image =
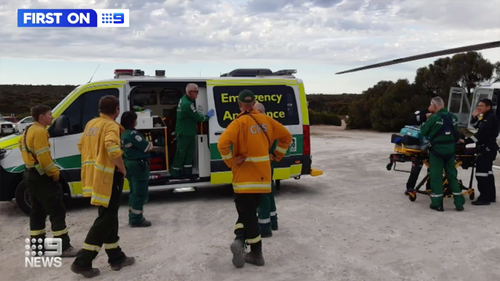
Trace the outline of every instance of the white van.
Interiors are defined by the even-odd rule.
[[[267,113],[286,126],[294,137],[285,158],[276,165],[273,178],[278,181],[293,178],[298,179],[303,175],[319,176],[323,172],[312,167],[308,109],[303,81],[294,77],[295,70],[284,70],[273,72],[268,69],[237,69],[215,78],[185,78],[165,77],[163,70],[157,70],[155,76],[145,76],[143,71],[130,69],[116,69],[114,79],[90,83],[79,86],[70,93],[52,110],[55,119],[49,129],[52,157],[61,171],[61,178],[66,194],[72,198],[82,197],[82,188],[80,180],[81,157],[77,148],[77,143],[87,122],[98,115],[98,100],[105,95],[113,95],[119,98],[121,113],[138,107],[144,109],[137,128],[154,142],[156,153],[152,155],[151,162],[150,190],[188,190],[221,184],[230,184],[232,179],[231,171],[222,160],[217,148],[218,137],[239,112],[236,97],[241,90],[250,89],[258,96],[257,100],[265,105]],[[200,179],[196,181],[169,180],[169,170],[175,154],[175,141],[172,133],[175,127],[176,109],[188,83],[197,83],[200,92],[195,104],[200,112],[206,114],[209,109],[215,109],[215,116],[205,123],[198,124],[198,140],[193,168],[193,173],[198,174]],[[26,213],[30,212],[29,196],[22,180],[24,167],[18,147],[20,135],[16,134],[0,139],[0,201],[9,201],[15,198],[18,206]],[[127,180],[124,186],[124,194],[130,190]]]

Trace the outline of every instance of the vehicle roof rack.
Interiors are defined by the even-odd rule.
[[[267,76],[293,76],[293,74],[297,73],[297,69],[285,69],[274,72],[269,69],[265,68],[243,68],[239,69],[235,69],[230,72],[226,73],[220,75],[220,77],[246,77]]]

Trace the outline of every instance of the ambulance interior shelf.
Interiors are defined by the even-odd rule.
[[[153,149],[150,153],[150,171],[168,171],[169,167],[168,142],[168,136],[167,127],[163,121],[159,116],[151,116],[150,111],[145,110],[147,111],[137,112],[138,117],[137,120],[136,130],[142,133],[147,140],[153,143]]]

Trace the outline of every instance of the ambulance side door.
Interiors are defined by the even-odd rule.
[[[80,179],[81,160],[81,156],[77,146],[83,131],[87,122],[94,118],[99,116],[98,105],[100,98],[107,95],[111,95],[119,98],[123,85],[121,84],[116,84],[112,85],[101,85],[82,88],[75,96],[74,100],[64,107],[58,119],[63,118],[67,120],[64,126],[64,134],[52,136],[53,157],[57,165],[66,172],[69,178]],[[53,124],[49,129],[49,133],[53,130],[58,120],[55,120]]]

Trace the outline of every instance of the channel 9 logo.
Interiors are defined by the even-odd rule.
[[[18,9],[17,12],[18,27],[129,27],[129,9]]]

